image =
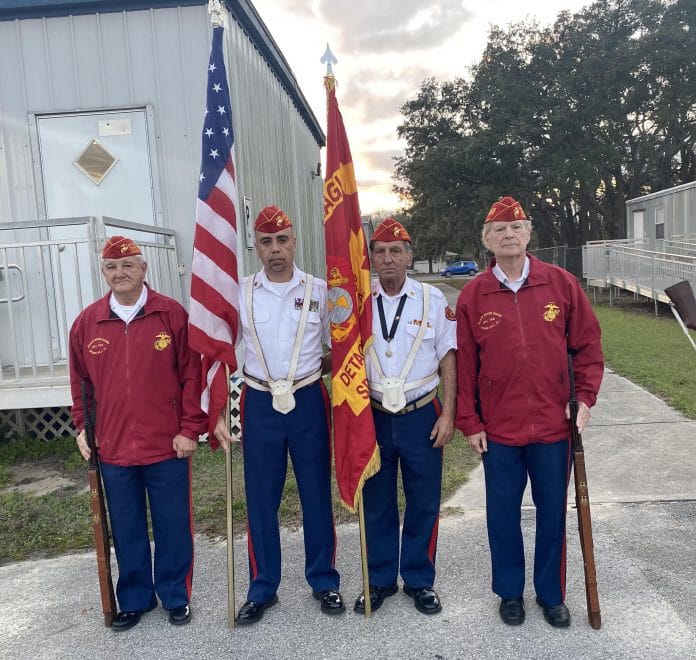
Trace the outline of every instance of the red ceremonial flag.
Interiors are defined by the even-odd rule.
[[[203,385],[201,400],[201,408],[209,414],[209,439],[213,447],[218,445],[212,433],[218,416],[225,408],[229,393],[225,364],[231,373],[237,369],[235,349],[239,322],[238,301],[237,242],[237,199],[234,140],[229,92],[223,56],[223,27],[214,27],[208,71],[207,101],[202,138],[202,155],[193,250],[189,327],[189,345],[202,355]]]
[[[324,185],[324,220],[332,351],[332,388],[336,477],[342,503],[353,512],[359,502],[364,481],[380,470],[380,460],[368,390],[364,353],[372,337],[372,310],[368,251],[361,220],[351,154],[344,126],[335,95],[335,78],[329,74],[325,79],[328,106],[326,179]]]

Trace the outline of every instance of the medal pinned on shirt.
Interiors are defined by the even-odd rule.
[[[387,343],[387,347],[385,354],[388,358],[392,357],[393,353],[390,347],[390,341],[394,338],[401,316],[406,300],[408,294],[403,294],[400,299],[391,328],[387,331],[387,326],[381,293],[377,298],[377,303],[379,315],[382,334],[383,337]]]

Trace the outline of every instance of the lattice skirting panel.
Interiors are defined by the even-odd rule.
[[[54,407],[52,408],[43,408],[16,410],[0,410],[0,430],[2,434],[1,440],[13,440],[27,437],[34,438],[44,441],[49,441],[68,436],[74,435],[69,407]]]

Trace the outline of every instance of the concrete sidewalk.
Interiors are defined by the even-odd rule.
[[[269,610],[258,625],[232,630],[227,629],[226,544],[197,540],[191,625],[181,628],[170,626],[161,607],[146,615],[136,628],[120,635],[103,627],[93,553],[0,566],[0,658],[373,658],[652,658],[696,658],[696,425],[626,379],[607,373],[589,426],[584,433],[602,616],[602,630],[594,631],[587,624],[581,553],[578,545],[575,510],[568,508],[568,603],[573,619],[569,630],[554,629],[545,624],[529,583],[526,590],[527,622],[515,629],[504,625],[497,615],[497,599],[491,592],[481,468],[445,505],[439,533],[437,588],[443,600],[443,613],[429,618],[417,613],[410,599],[399,591],[369,621],[351,611],[335,619],[322,615],[303,577],[303,544],[301,532],[283,532],[283,580],[279,592],[280,604]],[[361,588],[358,530],[356,524],[338,527],[339,548],[337,562],[342,575],[342,592],[350,608]],[[245,538],[236,541],[237,607],[245,600],[247,582]],[[528,582],[531,578],[534,509],[525,506],[523,516],[528,552]]]

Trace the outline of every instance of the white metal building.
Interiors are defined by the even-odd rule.
[[[628,200],[626,204],[626,231],[627,239],[614,241],[592,241],[583,246],[583,273],[590,284],[605,287],[614,286],[668,304],[669,298],[664,292],[664,288],[683,280],[689,280],[696,290],[696,181],[685,184]]]
[[[626,229],[628,238],[646,242],[649,249],[662,250],[666,239],[691,236],[696,238],[696,181],[628,200],[626,204]]]
[[[74,0],[68,3],[55,0],[0,1],[0,334],[0,426],[21,424],[20,415],[3,411],[68,405],[66,333],[79,310],[102,293],[97,252],[107,236],[126,233],[145,245],[153,287],[187,302],[211,28],[205,0]],[[325,271],[322,217],[322,180],[317,171],[325,136],[284,58],[249,0],[224,0],[229,14],[225,32],[228,74],[232,101],[241,214],[252,220],[270,202],[281,206],[294,221],[298,238],[297,261],[305,269],[320,275]],[[259,267],[241,217],[239,261],[241,276]]]

